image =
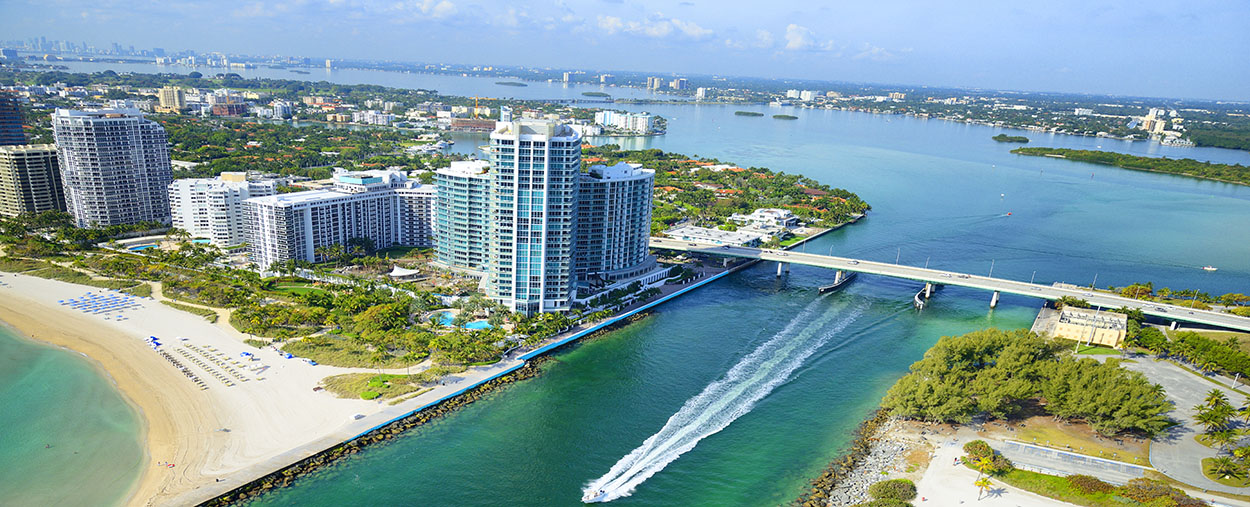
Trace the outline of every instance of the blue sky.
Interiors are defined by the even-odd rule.
[[[0,0],[0,40],[44,36],[103,45],[113,42],[145,47],[342,58],[369,58],[418,61],[802,78],[912,85],[951,86],[1176,97],[1250,100],[1250,2],[1201,0],[1077,1],[1010,2],[998,1],[946,2],[900,0],[748,2],[738,0],[662,2],[646,0],[559,0],[530,3],[487,0],[316,0],[240,1]]]

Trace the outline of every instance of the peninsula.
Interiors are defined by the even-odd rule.
[[[1022,143],[1029,143],[1029,138],[1022,136],[1010,136],[1006,134],[999,134],[992,137],[992,139],[999,142]]]

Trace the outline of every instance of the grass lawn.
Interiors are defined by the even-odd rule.
[[[401,368],[416,364],[425,359],[425,355],[415,363],[409,363],[395,356],[386,361],[376,365],[370,361],[374,352],[362,345],[354,343],[346,338],[335,335],[324,335],[291,341],[282,346],[282,350],[303,358],[309,358],[320,364],[343,367],[376,368],[390,369]]]
[[[1110,439],[1100,437],[1094,431],[1084,424],[1061,425],[1047,417],[1033,417],[1028,420],[1022,428],[1018,428],[1014,435],[1003,435],[1023,442],[1118,461],[1140,465],[1149,466],[1148,444],[1125,440],[1121,445]]]
[[[788,239],[784,240],[779,243],[781,247],[786,247],[792,245],[801,241],[808,236],[802,236],[796,235]]]
[[[1101,346],[1079,346],[1076,354],[1101,355],[1116,355],[1120,354],[1120,351],[1112,348]]]
[[[19,273],[47,267],[49,264],[33,260],[5,257],[0,257],[0,271],[12,272]]]
[[[1250,333],[1191,329],[1173,330],[1169,329],[1165,331],[1170,339],[1174,339],[1177,334],[1181,331],[1190,331],[1198,333],[1204,337],[1224,343],[1228,338],[1235,338],[1242,352],[1250,353]]]
[[[1100,507],[1121,507],[1125,505],[1121,500],[1116,500],[1114,493],[1085,493],[1074,488],[1067,478],[1016,469],[1004,475],[992,477],[990,481],[997,481],[1050,498],[1081,506]]]
[[[160,302],[161,303],[176,309],[204,317],[207,321],[214,323],[218,320],[218,314],[213,310],[177,303],[165,300]]]
[[[407,257],[414,254],[420,254],[432,249],[427,248],[413,247],[393,247],[379,250],[377,250],[374,255],[381,258],[386,258],[397,259]]]
[[[291,283],[285,284],[278,284],[274,289],[275,292],[280,292],[295,295],[304,295],[312,293],[320,293],[329,295],[329,292],[319,288],[309,285]]]
[[[1241,477],[1221,476],[1215,473],[1212,469],[1212,464],[1215,458],[1205,458],[1202,460],[1203,472],[1207,478],[1224,485],[1241,488],[1250,487],[1250,481],[1244,471],[1241,473]]]
[[[464,367],[435,366],[421,373],[411,375],[391,374],[355,373],[337,375],[325,378],[322,382],[326,389],[342,398],[385,399],[406,395],[410,393],[427,390],[426,384],[432,383],[444,375],[466,371]]]

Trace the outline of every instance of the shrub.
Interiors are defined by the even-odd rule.
[[[912,507],[911,504],[905,501],[893,499],[877,499],[867,502],[857,504],[853,507]]]
[[[1161,481],[1144,478],[1132,479],[1124,487],[1119,489],[1119,495],[1143,503],[1148,503],[1156,499],[1165,498],[1171,499],[1174,505],[1185,507],[1206,505],[1206,503],[1188,496],[1181,490],[1172,487]]]
[[[244,343],[259,349],[264,348],[269,343],[261,340],[253,339],[245,339]]]
[[[917,494],[916,487],[910,480],[904,479],[895,479],[875,483],[870,486],[868,492],[875,499],[890,499],[908,501],[914,499]]]
[[[1116,487],[1095,477],[1084,475],[1069,475],[1067,478],[1072,487],[1084,493],[1105,493],[1113,491]]]
[[[975,440],[969,442],[964,445],[963,450],[967,453],[970,458],[975,459],[986,457],[992,457],[995,453],[988,444],[982,440]]]
[[[372,400],[378,398],[380,395],[380,393],[373,391],[363,391],[360,395],[362,399],[367,400]]]

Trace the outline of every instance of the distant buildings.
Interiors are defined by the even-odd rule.
[[[248,110],[248,105],[241,103],[224,103],[211,106],[212,115],[217,116],[243,116],[247,114]]]
[[[563,75],[563,82],[567,83],[571,82],[571,78],[572,74],[569,72],[564,72]]]
[[[279,119],[291,118],[293,115],[293,108],[290,103],[283,101],[274,101],[271,105],[273,112],[273,117]]]
[[[500,124],[490,136],[492,161],[490,263],[487,276],[487,291],[489,296],[514,311],[526,314],[568,310],[574,297],[573,244],[576,222],[576,202],[581,160],[581,137],[568,126],[551,122],[523,120]]]
[[[439,169],[435,174],[437,197],[435,209],[435,236],[436,262],[444,267],[481,274],[485,270],[488,259],[489,229],[491,225],[490,199],[491,193],[489,166],[488,161],[455,161],[447,168]]]
[[[276,195],[276,184],[272,181],[247,181],[246,173],[225,172],[215,178],[175,179],[169,186],[169,199],[173,226],[186,231],[194,237],[207,238],[215,245],[222,247],[234,246],[247,241],[247,225],[243,202],[247,198]]]
[[[688,80],[684,78],[675,78],[670,83],[670,88],[677,90],[684,90],[688,88]]]
[[[160,89],[158,93],[158,107],[157,112],[176,113],[185,109],[187,105],[184,91],[178,87],[171,87],[167,86]]]
[[[901,92],[892,92],[888,94],[888,98],[892,100],[906,100],[906,94]]]
[[[140,111],[131,109],[79,110],[57,109],[51,118],[68,210],[79,227],[99,227],[150,221],[170,223],[170,216],[167,188],[172,179],[167,133],[158,123],[145,119]]]
[[[399,171],[337,172],[333,189],[298,192],[253,198],[244,201],[248,233],[249,251],[255,263],[263,268],[289,260],[317,261],[324,258],[317,249],[334,245],[343,245],[356,238],[368,239],[379,249],[400,245],[411,246],[431,246],[433,242],[432,230],[435,191],[432,186],[416,184]]]
[[[819,92],[808,90],[802,90],[799,95],[799,99],[805,101],[810,101],[815,99],[819,94]]]
[[[22,214],[31,214],[57,210],[64,211],[66,207],[57,156],[56,146],[51,144],[34,145],[0,146],[0,216],[12,217]]]
[[[27,144],[23,129],[23,119],[16,95],[9,92],[0,91],[0,146],[15,145]]]
[[[614,76],[610,74],[603,74],[599,76],[599,80],[601,84],[611,84],[614,80]]]
[[[357,123],[375,125],[389,125],[394,122],[395,117],[393,114],[380,112],[375,110],[369,110],[365,111],[360,111],[352,113],[352,122]]]
[[[707,95],[708,88],[700,87],[696,89],[695,100],[705,100]]]
[[[1093,109],[1089,108],[1074,108],[1074,114],[1078,116],[1087,116],[1093,114]]]
[[[650,89],[657,90],[663,88],[667,82],[664,78],[660,77],[647,77],[647,88]]]
[[[647,133],[652,132],[655,128],[655,117],[649,113],[624,113],[616,111],[606,110],[595,113],[594,121],[597,124],[621,130],[640,133]]]
[[[638,164],[619,163],[613,166],[594,165],[586,172],[580,174],[577,195],[577,216],[574,258],[576,278],[579,285],[602,286],[621,280],[634,278],[656,269],[656,262],[647,249],[651,228],[651,209],[655,172]]]
[[[801,93],[800,90],[794,89],[790,89],[786,91],[786,98],[793,98],[795,99],[800,98]]]

